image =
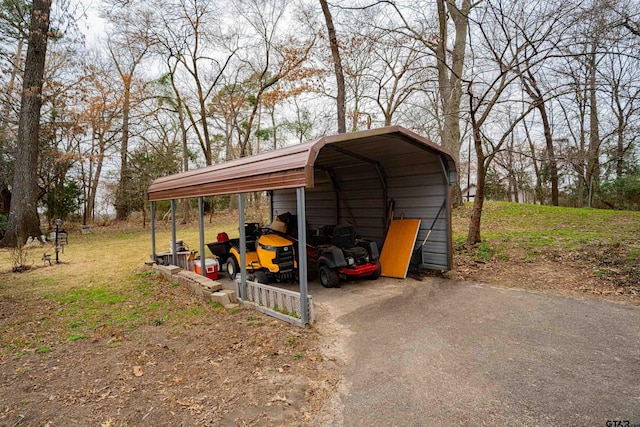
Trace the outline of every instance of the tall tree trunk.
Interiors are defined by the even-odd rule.
[[[91,221],[95,220],[95,202],[97,193],[97,189],[100,181],[104,158],[104,148],[101,146],[101,150],[97,157],[96,169],[93,176],[89,193],[89,201],[87,207],[88,217]]]
[[[463,0],[460,8],[456,7],[455,0],[438,0],[437,4],[439,23],[439,42],[436,48],[439,94],[443,109],[444,123],[441,136],[441,144],[451,150],[458,160],[461,146],[460,133],[460,108],[462,93],[462,78],[468,26],[468,15],[471,5],[469,0]],[[455,36],[451,53],[451,60],[448,62],[448,15],[452,18],[455,28]]]
[[[470,86],[469,88],[469,98],[473,137],[476,154],[477,166],[477,175],[476,194],[474,198],[473,208],[466,243],[471,245],[481,242],[481,236],[480,229],[486,182],[486,170],[485,161],[486,157],[484,153],[480,131],[480,126],[476,120],[476,112],[473,106],[473,98]]]
[[[86,208],[84,216],[84,225],[90,220],[95,220],[95,202],[97,193],[97,189],[101,178],[101,173],[103,165],[106,148],[106,144],[103,133],[101,132],[96,133],[94,124],[92,134],[92,144],[94,144],[94,149],[92,149],[92,155],[90,158],[89,175],[88,180],[89,180],[87,193]],[[98,153],[94,155],[96,140]],[[93,169],[93,162],[95,161],[95,172]]]
[[[509,149],[507,152],[508,161],[507,170],[508,187],[509,197],[509,201],[517,203],[520,203],[519,192],[519,188],[518,184],[517,173],[515,169],[514,149],[514,137],[512,133],[510,140]]]
[[[588,206],[592,206],[593,198],[599,187],[600,173],[600,161],[599,163],[600,148],[599,121],[597,103],[597,68],[596,51],[597,47],[594,42],[590,55],[589,94],[589,113],[590,117],[589,126],[589,143],[587,155],[587,167],[586,184],[588,187],[589,200],[588,198]]]
[[[585,179],[586,171],[585,173],[586,165],[585,167],[586,154],[585,150],[586,144],[586,138],[585,134],[586,130],[584,124],[581,123],[580,129],[579,150],[579,157],[578,176],[579,176],[577,188],[578,194],[578,208],[584,207],[585,201]],[[584,116],[581,118],[584,119]]]
[[[336,99],[337,105],[338,127],[338,133],[346,133],[346,109],[345,105],[346,95],[345,84],[340,52],[335,29],[330,10],[326,0],[319,0],[322,8],[326,23],[329,39],[334,64],[337,86],[337,95]]]
[[[212,165],[212,158],[211,143],[208,126],[207,115],[208,114],[207,110],[206,101],[203,90],[202,85],[198,77],[196,83],[199,100],[200,115],[201,119],[202,127],[202,138],[203,140],[201,145],[203,145],[205,158],[205,163],[207,166]],[[194,60],[194,67],[196,65]]]
[[[554,206],[559,206],[558,172],[557,161],[556,159],[550,123],[544,102],[541,99],[536,106],[541,116],[543,127],[546,146],[547,161],[549,166],[549,170],[551,183],[551,204]]]
[[[526,76],[520,72],[520,78],[523,84],[524,89],[532,100],[541,117],[546,145],[547,160],[549,167],[549,172],[551,183],[551,204],[555,206],[559,205],[558,173],[558,169],[550,123],[546,106],[542,92],[535,77],[530,68],[526,71]]]
[[[123,118],[121,143],[120,152],[121,165],[120,172],[120,179],[117,193],[116,208],[116,219],[120,221],[126,220],[130,213],[131,207],[129,184],[128,151],[129,129],[129,123],[130,111],[132,74],[123,74],[124,90],[123,110],[122,112]]]
[[[25,66],[15,161],[15,166],[12,190],[12,201],[7,230],[0,246],[10,247],[21,246],[29,236],[40,236],[40,223],[37,211],[38,195],[38,181],[37,168],[39,161],[39,139],[40,117],[42,101],[42,91],[51,5],[51,0],[34,0],[32,6],[27,53]]]
[[[456,159],[460,160],[461,141],[460,122],[460,107],[462,95],[462,79],[468,27],[468,15],[472,6],[470,0],[463,0],[459,9],[454,0],[438,0],[437,5],[439,28],[439,42],[436,48],[436,54],[438,77],[438,86],[444,120],[443,126],[441,130],[441,144],[452,151]],[[455,30],[455,36],[451,53],[451,60],[448,62],[448,15],[453,19]],[[462,201],[462,194],[458,183],[453,189],[452,193],[454,205],[460,205]]]
[[[473,244],[481,242],[481,236],[480,229],[486,182],[486,178],[485,157],[482,146],[479,128],[473,128],[474,139],[474,143],[476,151],[477,167],[477,176],[476,193],[474,199],[473,208],[466,243],[469,244]]]
[[[624,128],[622,124],[620,124],[616,132],[617,136],[616,157],[616,178],[621,179],[624,174],[624,156],[625,152],[624,141]]]
[[[617,119],[616,140],[616,178],[621,179],[624,174],[624,157],[625,153],[624,138],[624,133],[626,125],[625,114],[624,109],[621,104],[620,97],[620,91],[619,82],[614,81],[613,88],[613,101],[615,105],[614,113]]]
[[[542,184],[541,173],[538,163],[536,151],[536,148],[531,137],[529,129],[525,122],[523,122],[526,136],[530,150],[531,154],[532,162],[536,179],[534,202],[538,201],[541,205],[545,203],[545,199],[544,192],[542,188]]]

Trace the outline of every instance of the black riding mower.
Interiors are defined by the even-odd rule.
[[[307,251],[310,270],[317,271],[322,286],[327,288],[338,287],[341,278],[349,280],[364,278],[375,280],[381,275],[381,269],[377,244],[372,241],[357,238],[354,227],[350,225],[322,226],[314,235],[310,236],[311,244]]]

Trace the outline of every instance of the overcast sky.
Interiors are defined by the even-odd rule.
[[[99,0],[80,0],[85,10],[85,17],[81,18],[84,21],[80,24],[80,28],[84,33],[86,35],[88,48],[89,47],[96,44],[96,39],[102,36],[105,31],[105,23],[103,19],[99,17],[98,12]]]

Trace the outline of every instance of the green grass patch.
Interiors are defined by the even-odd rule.
[[[546,251],[553,249],[572,250],[594,242],[637,242],[640,235],[640,212],[603,210],[534,205],[503,202],[485,202],[481,224],[481,235],[483,242],[489,244],[489,247],[478,246],[477,258],[483,260],[492,255],[490,248],[498,248],[503,243],[529,251],[539,249]],[[453,212],[453,234],[456,247],[461,246],[466,241],[472,204],[466,204]],[[640,256],[640,249],[635,248],[635,256]]]
[[[130,332],[143,325],[172,326],[208,320],[213,316],[226,314],[225,310],[218,311],[215,307],[191,302],[191,296],[184,293],[178,285],[173,285],[149,271],[137,272],[149,255],[151,239],[149,229],[119,229],[137,225],[120,223],[113,227],[95,226],[92,234],[82,235],[71,227],[69,244],[60,255],[60,264],[45,267],[39,260],[48,247],[33,249],[29,255],[35,266],[27,272],[18,274],[12,273],[11,251],[0,248],[0,296],[6,304],[10,317],[0,324],[0,356],[10,354],[16,357],[32,353],[44,343],[52,347],[80,339],[110,339],[114,336]],[[178,226],[178,237],[195,247],[200,237],[196,223]],[[168,250],[172,229],[165,223],[156,223],[157,251]],[[218,232],[237,229],[237,223],[220,222],[208,226],[205,232],[205,241],[214,241]]]
[[[60,294],[51,295],[60,305],[70,305],[84,307],[100,305],[111,305],[127,300],[126,296],[122,294],[103,287],[91,288],[83,288],[73,289]]]
[[[297,337],[293,336],[289,336],[286,341],[286,343],[290,346],[295,346],[297,343],[298,342]]]
[[[478,245],[478,246],[476,250],[476,258],[483,261],[489,261],[492,259],[493,255],[495,252],[487,242],[483,242]]]
[[[297,313],[293,312],[289,312],[286,308],[280,307],[277,305],[276,304],[273,308],[274,311],[287,315],[291,317],[299,319],[300,317]]]

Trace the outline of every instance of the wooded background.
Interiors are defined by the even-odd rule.
[[[448,147],[459,160],[460,186],[455,190],[458,200],[475,193],[468,243],[479,242],[483,198],[557,205],[640,210],[640,171],[638,145],[640,125],[640,3],[603,0],[570,1],[464,0],[360,1],[292,0],[105,0],[93,3],[106,29],[88,28],[86,4],[69,0],[0,1],[0,187],[13,192],[12,215],[0,215],[0,228],[8,228],[3,244],[14,245],[32,234],[35,209],[38,205],[47,219],[76,217],[87,224],[114,207],[119,221],[144,208],[146,188],[154,178],[310,140],[322,135],[399,124]],[[45,55],[41,97],[33,82],[35,58]],[[30,221],[17,210],[32,212]],[[29,109],[30,98],[42,104]]]

